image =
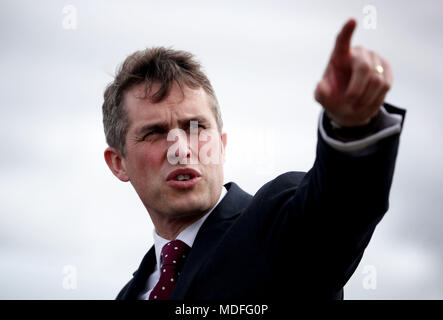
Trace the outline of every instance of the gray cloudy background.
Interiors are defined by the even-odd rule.
[[[0,2],[0,132],[1,136],[0,185],[0,299],[113,299],[135,270],[143,256],[153,243],[150,219],[131,185],[120,181],[111,174],[103,159],[105,145],[101,114],[102,94],[116,67],[131,52],[145,47],[162,45],[193,52],[203,64],[217,93],[222,109],[228,141],[225,181],[235,181],[250,194],[279,174],[291,170],[308,170],[314,161],[317,123],[320,107],[313,99],[313,91],[322,74],[338,31],[348,17],[355,17],[359,23],[352,42],[375,50],[392,63],[395,79],[387,101],[408,110],[392,188],[390,209],[377,229],[361,263],[345,289],[345,299],[443,299],[442,136],[443,67],[442,56],[443,3],[439,1],[174,1],[9,1]],[[375,30],[365,28],[363,8],[370,3],[377,8],[377,25]],[[67,16],[62,9],[69,4],[76,10],[76,29],[65,29],[63,23]],[[368,287],[368,275],[372,285]]]

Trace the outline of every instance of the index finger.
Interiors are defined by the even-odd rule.
[[[356,20],[354,19],[349,19],[342,28],[340,32],[337,37],[335,45],[332,56],[334,58],[342,58],[350,56],[351,38],[356,26]]]

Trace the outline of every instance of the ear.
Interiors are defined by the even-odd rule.
[[[112,147],[108,147],[104,152],[104,157],[107,164],[110,169],[114,175],[122,181],[125,182],[129,181],[129,178],[127,174],[125,160],[121,155],[119,151]]]
[[[226,159],[225,158],[225,153],[226,155],[225,151],[227,143],[227,133],[225,132],[223,132],[221,136],[222,145],[221,148],[222,146],[222,151],[223,163],[224,163]]]

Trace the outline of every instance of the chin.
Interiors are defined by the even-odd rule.
[[[191,198],[184,199],[180,199],[180,201],[174,201],[171,210],[174,214],[189,216],[195,215],[205,211],[209,209],[209,204],[205,201],[201,201],[203,200],[199,197],[195,197],[197,198],[189,199]]]

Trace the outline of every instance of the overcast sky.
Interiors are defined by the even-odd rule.
[[[390,209],[377,229],[361,263],[345,289],[346,299],[443,299],[443,177],[442,122],[443,80],[442,49],[443,5],[441,1],[267,1],[41,1],[4,1],[0,1],[0,132],[1,136],[0,185],[0,299],[113,299],[137,268],[144,254],[152,246],[152,224],[137,195],[129,183],[123,183],[113,176],[102,159],[105,145],[101,113],[103,90],[112,79],[116,66],[135,50],[161,45],[191,51],[202,62],[218,96],[228,138],[225,182],[234,181],[251,194],[280,173],[293,170],[306,171],[314,163],[317,123],[320,107],[313,99],[313,91],[322,74],[338,31],[347,18],[355,17],[359,23],[352,44],[365,46],[379,53],[391,63],[394,71],[394,84],[386,100],[407,110],[390,200]],[[376,8],[376,29],[371,29],[364,10],[368,4]]]

